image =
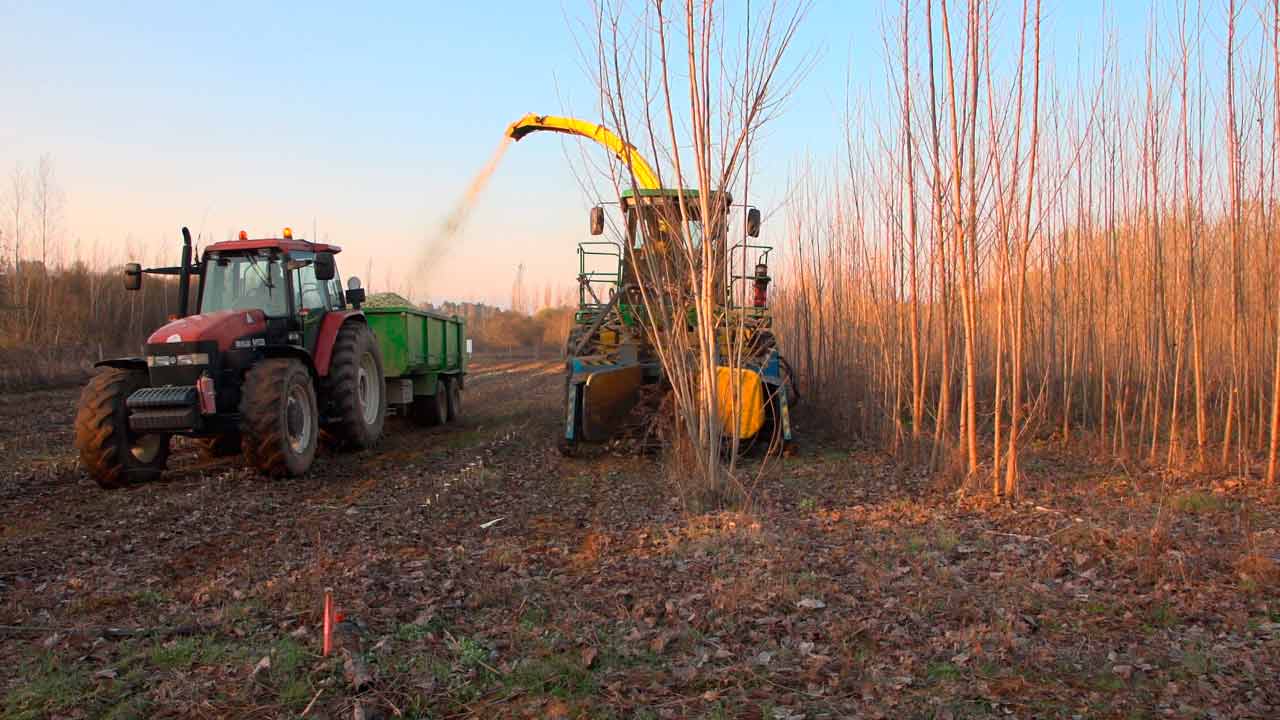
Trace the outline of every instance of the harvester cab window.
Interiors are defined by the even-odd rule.
[[[203,313],[232,309],[238,310],[259,309],[272,318],[288,316],[287,292],[282,268],[277,258],[268,252],[239,254],[211,256],[207,262],[200,308]]]

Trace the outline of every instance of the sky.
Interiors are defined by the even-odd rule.
[[[338,262],[343,276],[359,275],[371,291],[412,288],[415,299],[508,302],[517,265],[524,264],[526,288],[573,287],[576,242],[587,239],[588,198],[574,176],[583,170],[579,141],[538,133],[512,146],[469,214],[463,231],[425,274],[414,274],[417,259],[500,141],[506,125],[530,111],[598,119],[598,103],[591,76],[584,71],[582,25],[591,15],[589,0],[548,3],[509,2],[261,3],[118,3],[0,0],[0,178],[0,210],[8,211],[8,179],[18,166],[30,171],[47,153],[62,195],[56,235],[66,254],[119,263],[132,258],[155,264],[176,261],[180,226],[188,225],[204,244],[247,230],[251,236],[274,236],[287,224],[300,236],[333,242],[345,248]],[[898,0],[813,0],[795,40],[791,60],[808,68],[781,114],[761,135],[755,202],[769,212],[783,202],[789,178],[804,157],[831,157],[842,142],[842,115],[850,95],[871,106],[884,101],[884,78],[891,70],[880,37],[886,15],[897,19]],[[1104,17],[1140,51],[1148,2],[1045,0],[1045,54],[1062,69],[1096,55]],[[762,238],[780,243],[782,228],[766,226]],[[1006,1],[1002,13],[1015,16],[1020,6]],[[0,215],[0,229],[11,236],[11,221]],[[726,2],[729,13],[740,12],[745,2]]]

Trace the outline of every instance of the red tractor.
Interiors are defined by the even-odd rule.
[[[281,238],[249,239],[243,230],[237,240],[212,244],[194,264],[190,234],[186,227],[180,266],[146,269],[131,263],[124,271],[126,289],[139,290],[144,273],[178,276],[179,315],[151,334],[143,347],[143,357],[118,358],[97,363],[99,369],[82,392],[74,429],[82,466],[101,487],[112,489],[157,478],[165,468],[172,435],[199,438],[209,454],[225,456],[241,451],[250,464],[269,476],[297,476],[311,468],[322,427],[339,445],[359,450],[374,445],[382,434],[387,408],[381,352],[361,310],[365,292],[354,278],[344,293],[337,274],[335,256],[341,248],[294,238],[287,227]],[[187,315],[192,276],[198,280],[196,313]]]

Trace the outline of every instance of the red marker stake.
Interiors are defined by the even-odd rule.
[[[326,588],[324,596],[323,623],[323,641],[322,656],[326,657],[330,654],[332,646],[332,627],[333,609],[332,594],[331,589]]]

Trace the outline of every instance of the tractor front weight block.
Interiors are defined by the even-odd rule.
[[[129,413],[129,427],[135,432],[168,432],[200,430],[201,420],[197,389],[193,386],[143,387],[130,395],[126,402]]]

